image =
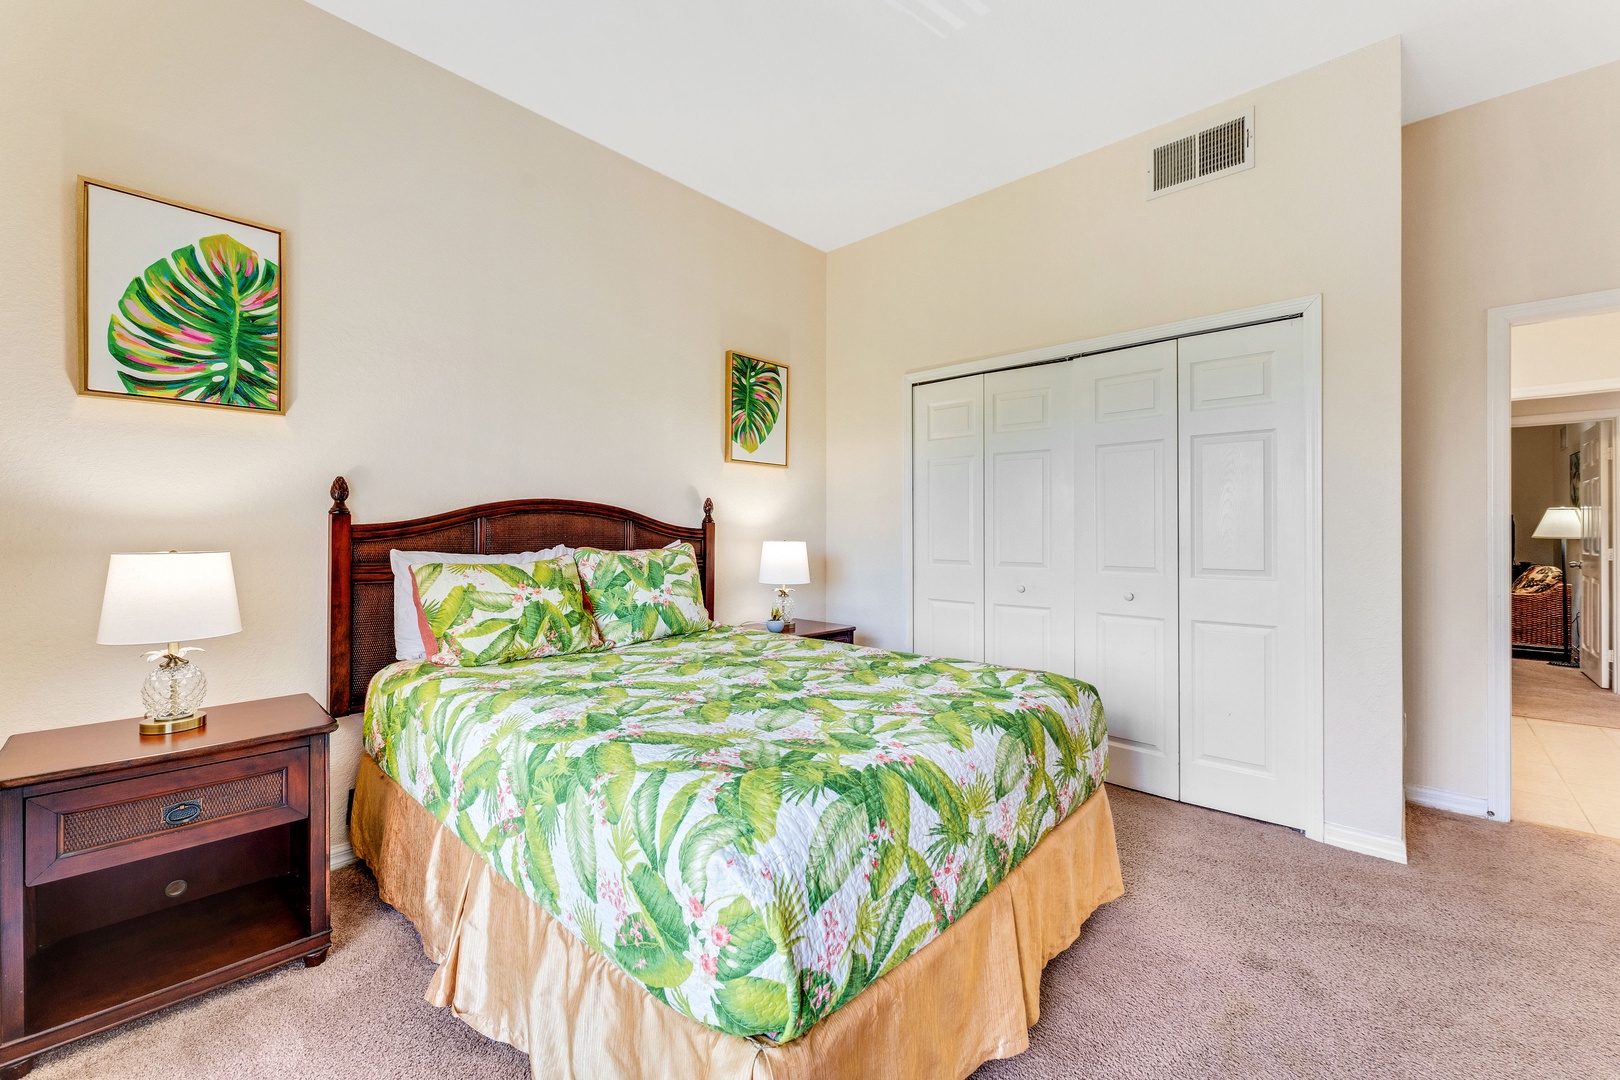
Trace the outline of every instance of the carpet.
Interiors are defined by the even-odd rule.
[[[1519,716],[1620,729],[1620,694],[1600,688],[1578,670],[1554,666],[1542,661],[1515,658],[1512,662],[1512,714]]]
[[[1613,1078],[1620,1064],[1620,842],[1521,822],[1503,825],[1413,807],[1408,813],[1409,866],[1399,866],[1313,843],[1287,830],[1114,788],[1113,798],[1128,894],[1096,913],[1077,944],[1050,964],[1043,981],[1042,1016],[1025,1054],[981,1067],[977,1080],[1041,1080],[1085,1076],[1118,1078],[1507,1077]],[[407,921],[379,902],[369,873],[355,866],[333,874],[335,949],[324,966],[283,968],[42,1057],[31,1077],[136,1080],[285,1078],[529,1080],[528,1060],[421,1000],[432,969]]]

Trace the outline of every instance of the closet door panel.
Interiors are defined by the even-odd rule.
[[[1163,677],[1168,646],[1174,639],[1174,630],[1163,618],[1099,614],[1094,618],[1096,658],[1093,681],[1106,696],[1105,704],[1112,763],[1110,779],[1118,783],[1134,780],[1127,785],[1148,791],[1138,758],[1143,755],[1174,760],[1177,734],[1170,710],[1174,689]],[[1134,767],[1136,772],[1121,774]]]
[[[987,374],[984,386],[987,422],[985,441],[987,519],[985,593],[987,608],[985,657],[990,663],[1073,674],[1073,426],[1071,361]]]
[[[1302,321],[1290,320],[1186,338],[1179,341],[1181,577],[1181,790],[1184,801],[1296,827],[1303,825],[1304,725],[1311,713],[1304,698],[1306,607],[1306,445]]]
[[[984,379],[983,375],[914,387],[913,391],[913,649],[919,653],[976,661],[984,659]]]
[[[1076,676],[1097,686],[1107,717],[1111,782],[1171,798],[1179,797],[1177,574],[1177,452],[1176,343],[1163,342],[1080,359],[1075,362],[1075,463]]]

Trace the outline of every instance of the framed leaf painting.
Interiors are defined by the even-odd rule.
[[[282,232],[269,227],[220,215],[81,177],[81,393],[277,413],[284,412]]]
[[[788,463],[789,371],[788,366],[730,351],[727,355],[727,406],[726,461],[786,467]]]

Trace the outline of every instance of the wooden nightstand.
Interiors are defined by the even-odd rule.
[[[0,750],[0,1080],[13,1080],[27,1072],[36,1054],[299,957],[310,967],[324,959],[331,938],[328,905],[328,734],[338,726],[307,694],[237,704],[209,706],[205,728],[169,736],[139,736],[135,719],[13,735]]]
[[[853,644],[856,627],[852,625],[822,622],[805,619],[797,619],[794,629],[782,631],[792,636],[841,642]],[[746,629],[762,631],[766,629],[764,622],[749,622],[741,625]]]

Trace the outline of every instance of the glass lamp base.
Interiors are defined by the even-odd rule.
[[[199,667],[185,660],[171,644],[170,650],[160,655],[158,665],[148,675],[142,687],[141,695],[145,709],[145,717],[140,726],[141,735],[165,735],[203,727],[205,714],[198,709],[206,692],[206,679]]]
[[[776,607],[780,620],[785,624],[784,629],[791,632],[795,627],[794,601],[792,594],[792,589],[786,586],[778,586],[776,590]]]

